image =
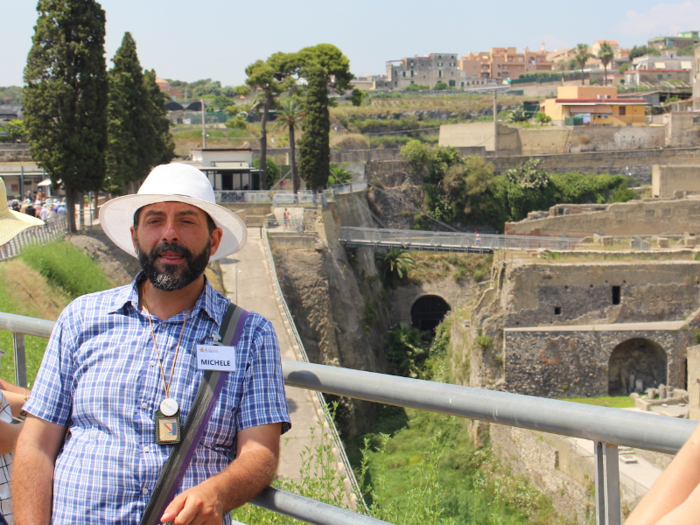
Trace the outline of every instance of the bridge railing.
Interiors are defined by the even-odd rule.
[[[378,246],[382,244],[401,245],[411,247],[476,248],[480,248],[492,250],[505,248],[510,249],[573,249],[581,239],[530,236],[485,234],[454,232],[439,232],[412,230],[383,229],[354,227],[341,227],[340,242],[366,244],[370,244]]]
[[[676,453],[690,436],[697,422],[577,403],[401,377],[297,361],[283,360],[285,385],[368,401],[424,410],[511,426],[590,440],[594,441],[596,522],[601,525],[619,525],[621,521],[620,504],[620,480],[618,446],[625,446],[667,453]],[[385,523],[378,520],[275,489],[270,489],[251,503],[314,524]],[[13,333],[16,378],[17,384],[26,385],[24,334],[48,338],[55,322],[0,312],[0,328]]]
[[[66,216],[57,216],[56,218],[46,221],[43,226],[37,226],[29,228],[21,232],[6,243],[0,246],[0,261],[14,258],[20,255],[22,248],[30,244],[45,244],[59,238],[64,236],[68,231],[68,224]]]

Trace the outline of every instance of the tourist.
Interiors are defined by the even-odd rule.
[[[219,330],[231,302],[210,285],[203,273],[208,263],[239,251],[246,241],[247,229],[236,213],[216,204],[214,191],[205,174],[190,165],[174,163],[155,167],[137,193],[110,200],[100,209],[100,222],[106,235],[120,248],[139,260],[143,269],[131,285],[79,297],[63,311],[51,335],[35,385],[25,409],[29,414],[16,449],[13,491],[17,519],[20,523],[85,524],[138,524],[192,404],[204,372],[197,369],[197,351],[220,340]],[[213,413],[177,495],[159,519],[181,523],[232,523],[229,511],[249,501],[274,479],[279,453],[280,435],[290,427],[277,339],[271,322],[252,311],[247,317],[238,346],[220,352],[235,352],[234,362]]]
[[[289,213],[287,209],[288,208],[285,208],[283,214],[283,229],[286,230],[288,229],[289,219]]]
[[[32,217],[36,217],[36,211],[34,205],[30,202],[24,209],[24,213]]]

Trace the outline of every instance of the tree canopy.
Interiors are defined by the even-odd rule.
[[[296,55],[279,52],[272,54],[266,61],[258,60],[248,66],[245,71],[247,76],[246,83],[252,90],[260,89],[262,93],[262,101],[261,136],[260,140],[261,150],[261,173],[266,174],[267,128],[267,124],[269,112],[278,97],[292,86],[295,81],[294,75],[298,69],[298,59]],[[266,177],[262,177],[262,183],[265,184]]]
[[[317,44],[319,45],[303,48],[298,54],[298,62],[302,71],[301,75],[308,79],[309,72],[314,66],[318,66],[322,68],[325,74],[328,86],[341,95],[349,88],[354,76],[349,69],[350,63],[348,58],[335,46],[331,44]]]
[[[107,143],[106,117],[108,84],[104,54],[105,12],[95,0],[39,0],[37,10],[39,14],[24,74],[24,121],[30,136],[30,152],[37,163],[47,171],[54,185],[62,183],[66,191],[68,219],[71,231],[75,231],[75,192],[100,190],[105,174],[105,150]]]

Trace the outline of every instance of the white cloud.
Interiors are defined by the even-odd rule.
[[[643,13],[632,11],[627,11],[627,18],[616,26],[615,30],[626,35],[647,37],[676,35],[679,31],[694,30],[700,26],[700,1],[688,1],[678,4],[660,4]]]

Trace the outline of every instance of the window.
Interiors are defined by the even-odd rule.
[[[621,287],[619,286],[612,286],[612,304],[615,305],[619,305],[621,300]]]
[[[456,59],[455,58],[454,54],[453,56],[451,56],[452,59]]]
[[[624,106],[620,106],[619,109],[619,113],[618,111],[619,116],[626,116],[626,107]]]
[[[555,306],[554,309],[554,314],[557,315],[561,315],[562,311],[561,307],[559,306]]]
[[[413,79],[414,75],[414,70],[411,70],[410,73],[412,75],[410,75]]]
[[[456,84],[454,80],[449,80],[449,86],[451,87],[455,87]]]
[[[438,55],[438,59],[441,59],[443,57],[440,55]]]
[[[406,71],[403,71],[402,74],[403,78],[407,77],[406,76]]]

